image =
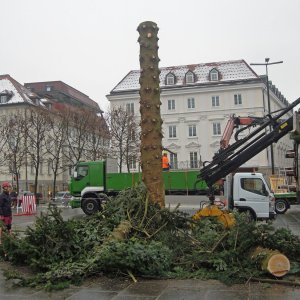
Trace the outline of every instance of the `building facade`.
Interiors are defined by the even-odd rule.
[[[212,160],[213,155],[220,149],[220,140],[227,122],[232,115],[243,117],[249,116],[262,117],[268,114],[268,99],[265,78],[258,76],[244,60],[229,61],[179,66],[160,68],[161,108],[161,114],[163,121],[163,146],[171,150],[170,161],[173,168],[201,168],[203,162]],[[132,70],[113,89],[107,97],[110,102],[111,107],[122,106],[131,110],[139,119],[139,70]],[[274,167],[279,168],[287,166],[292,161],[284,159],[286,151],[292,147],[292,143],[287,135],[273,145],[274,161]],[[270,147],[254,157],[243,166],[257,168],[267,174],[271,167]],[[269,82],[270,108],[271,112],[277,111],[288,106],[288,102],[275,86]]]
[[[19,116],[20,120],[24,116],[28,116],[30,111],[34,108],[47,113],[44,115],[51,115],[55,118],[56,114],[65,114],[68,108],[75,109],[84,109],[96,117],[93,121],[99,121],[103,126],[104,132],[108,129],[105,125],[105,121],[102,115],[103,111],[100,108],[97,103],[84,94],[63,82],[59,81],[28,83],[24,86],[18,82],[9,75],[0,75],[0,120],[8,120],[14,116]],[[19,191],[34,191],[36,170],[31,162],[31,156],[28,150],[22,161],[17,163],[22,166],[16,172],[7,164],[7,160],[10,149],[9,145],[13,142],[17,148],[18,141],[11,135],[6,141],[3,135],[0,140],[0,148],[3,150],[0,156],[0,182],[5,181],[10,181],[16,187],[16,173],[18,174],[18,181]],[[53,193],[53,168],[51,168],[52,160],[53,155],[49,155],[46,150],[48,141],[43,141],[40,147],[45,147],[45,151],[41,152],[42,156],[39,165],[37,191],[42,194],[44,198]],[[68,190],[69,181],[72,172],[71,167],[62,167],[63,165],[68,166],[67,156],[62,154],[59,162],[61,170],[57,173],[56,182],[56,191]],[[69,144],[65,143],[62,148],[64,153],[69,153]],[[89,132],[84,132],[87,141],[90,140]],[[103,147],[107,147],[108,143],[103,140]],[[76,135],[76,130],[71,130],[72,134]],[[43,136],[46,140],[47,133]],[[24,143],[24,138],[19,140]],[[31,145],[27,145],[27,150]],[[13,127],[13,124],[7,127]]]

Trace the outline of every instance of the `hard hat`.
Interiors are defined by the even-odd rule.
[[[11,184],[8,182],[6,181],[2,183],[2,188],[9,187],[11,187]]]

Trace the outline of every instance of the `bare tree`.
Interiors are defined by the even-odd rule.
[[[89,119],[91,115],[90,111],[83,109],[68,107],[66,111],[65,117],[66,123],[65,121],[66,129],[66,145],[69,151],[64,151],[64,155],[67,160],[69,165],[74,165],[83,158],[86,151],[87,146],[88,142],[88,137]]]
[[[133,157],[137,155],[139,146],[138,130],[138,126],[135,119],[134,115],[130,112],[126,110],[121,106],[119,106],[111,109],[107,114],[107,124],[109,125],[111,140],[111,153],[114,158],[117,158],[118,162],[119,172],[122,173],[122,167],[124,164],[127,165],[128,172],[130,170],[129,165],[130,161]]]
[[[70,167],[63,163],[63,149],[66,143],[66,120],[63,112],[58,112],[50,114],[49,123],[49,131],[47,135],[46,140],[45,146],[47,151],[48,163],[48,168],[50,167],[53,173],[53,194],[57,193],[56,192],[56,188],[57,176],[64,171]]]
[[[16,182],[17,192],[19,192],[19,187],[20,171],[23,166],[25,162],[25,158],[27,151],[25,140],[26,136],[26,127],[24,114],[17,112],[17,113],[9,117],[8,122],[7,134],[8,136],[8,141],[6,144],[6,150],[4,156],[8,165],[9,170],[13,177]]]
[[[32,166],[35,170],[34,189],[34,193],[37,194],[37,187],[39,175],[39,171],[40,167],[43,162],[43,158],[47,153],[46,145],[45,144],[47,139],[46,138],[48,133],[50,129],[49,112],[42,108],[31,108],[26,112],[27,138],[27,142],[28,154],[30,158]]]
[[[5,167],[4,166],[6,161],[5,153],[6,153],[5,147],[7,143],[8,138],[8,134],[9,124],[8,120],[6,116],[2,116],[0,120],[1,121],[0,132],[0,167]],[[2,168],[1,169],[0,169],[3,172]]]
[[[109,142],[109,132],[108,127],[102,115],[91,114],[89,120],[88,138],[87,142],[86,159],[94,161],[97,160],[104,159],[107,157],[109,149],[108,150]]]

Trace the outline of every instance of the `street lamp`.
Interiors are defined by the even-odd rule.
[[[268,109],[268,113],[270,116],[271,119],[271,113],[270,96],[269,89],[268,70],[268,66],[271,65],[283,63],[283,61],[272,62],[268,62],[270,61],[270,58],[265,58],[265,63],[250,63],[250,65],[261,65],[265,66],[266,70],[266,77],[267,91]],[[272,174],[275,174],[274,163],[274,159],[273,144],[270,145],[271,162]],[[270,125],[270,132],[272,129],[272,125]]]

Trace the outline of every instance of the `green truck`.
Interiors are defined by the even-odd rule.
[[[69,203],[72,208],[81,207],[86,215],[90,215],[100,210],[103,203],[107,201],[109,196],[114,196],[124,189],[133,187],[137,184],[141,182],[142,173],[138,172],[134,173],[114,173],[107,171],[107,163],[104,161],[97,161],[79,162],[74,169],[70,184],[70,192],[74,198]],[[208,188],[206,182],[197,178],[199,174],[199,170],[188,169],[190,170],[172,170],[163,172],[163,175],[166,195],[197,195],[206,194]]]

